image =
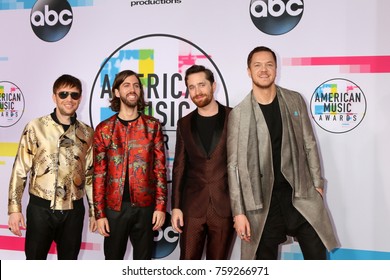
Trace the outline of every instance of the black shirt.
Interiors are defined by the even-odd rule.
[[[277,95],[270,104],[265,105],[259,104],[265,118],[270,135],[272,147],[273,166],[275,182],[274,183],[274,188],[277,188],[283,185],[288,185],[288,183],[281,172],[281,148],[283,128],[281,114],[278,100]]]
[[[196,120],[197,130],[198,130],[201,141],[208,155],[210,151],[210,147],[213,135],[218,117],[218,114],[208,117],[202,116],[197,113]]]

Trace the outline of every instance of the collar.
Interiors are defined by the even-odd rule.
[[[54,108],[53,112],[51,114],[52,119],[58,124],[63,125],[58,119],[56,113],[56,108]],[[70,125],[76,124],[75,123],[77,119],[77,114],[75,113],[74,115],[70,117]]]
[[[141,114],[139,113],[138,112],[138,116],[135,118],[131,120],[124,120],[119,117],[119,112],[117,115],[117,119],[124,125],[126,126],[130,123],[135,121],[140,118]]]

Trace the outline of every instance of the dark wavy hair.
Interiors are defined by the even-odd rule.
[[[77,78],[73,76],[67,74],[63,74],[63,75],[56,79],[56,80],[53,85],[53,94],[56,94],[58,89],[62,87],[74,87],[78,89],[81,95],[82,93],[82,86],[81,81]]]
[[[120,98],[115,96],[115,89],[119,89],[120,85],[124,82],[127,77],[131,76],[135,76],[137,79],[140,86],[140,97],[137,103],[137,109],[139,112],[143,112],[146,106],[148,106],[144,98],[144,93],[143,86],[140,79],[137,74],[134,71],[130,70],[124,70],[122,71],[116,75],[112,88],[112,93],[113,97],[110,101],[110,106],[111,110],[115,112],[119,112],[120,110],[120,104],[121,106]]]
[[[188,80],[188,76],[192,74],[203,72],[205,73],[206,77],[207,80],[210,81],[211,84],[213,84],[215,80],[214,77],[213,72],[202,65],[197,65],[195,64],[188,68],[185,73],[185,83],[186,87],[188,86],[187,84]]]
[[[249,54],[247,60],[247,66],[249,69],[251,61],[254,54],[260,52],[264,51],[266,52],[270,52],[272,55],[275,61],[275,65],[277,65],[277,60],[275,52],[269,48],[265,46],[257,46],[259,47],[255,47]]]

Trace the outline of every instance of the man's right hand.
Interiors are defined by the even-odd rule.
[[[172,227],[176,232],[181,233],[182,233],[182,229],[181,229],[184,225],[183,214],[181,210],[176,208],[172,210],[171,222],[172,226]]]
[[[108,220],[107,218],[101,218],[97,220],[97,229],[98,233],[105,237],[108,237],[109,235],[110,230]]]
[[[247,218],[244,214],[239,214],[241,215],[236,215],[234,218],[234,227],[237,233],[237,236],[242,240],[249,242],[251,237],[251,233],[250,226],[249,222]]]
[[[14,212],[16,213],[12,213],[9,215],[9,219],[8,223],[9,229],[13,234],[18,236],[22,236],[21,229],[21,227],[26,228],[26,226],[23,214],[20,212]]]

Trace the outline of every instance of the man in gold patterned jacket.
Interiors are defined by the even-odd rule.
[[[27,259],[46,259],[53,240],[56,244],[58,260],[77,259],[80,250],[85,211],[83,199],[86,192],[89,203],[90,231],[96,231],[96,225],[93,211],[92,194],[92,151],[93,129],[89,126],[77,120],[76,111],[81,101],[82,88],[80,80],[70,75],[62,75],[54,82],[52,99],[56,105],[53,113],[33,120],[27,124],[21,137],[10,180],[8,207],[9,221],[9,229],[14,235],[21,236],[21,228],[26,227],[25,251]],[[26,222],[22,213],[22,196],[29,176],[29,201],[26,212]]]
[[[125,254],[129,237],[133,247],[133,259],[143,260],[152,258],[154,233],[164,224],[167,198],[167,190],[164,143],[161,124],[156,118],[144,114],[143,111],[145,107],[144,94],[141,82],[136,73],[130,70],[124,70],[117,74],[112,86],[113,97],[110,101],[112,110],[118,113],[100,123],[95,130],[93,147],[94,159],[93,198],[97,223],[98,231],[104,237],[104,252],[106,260],[123,259]]]

